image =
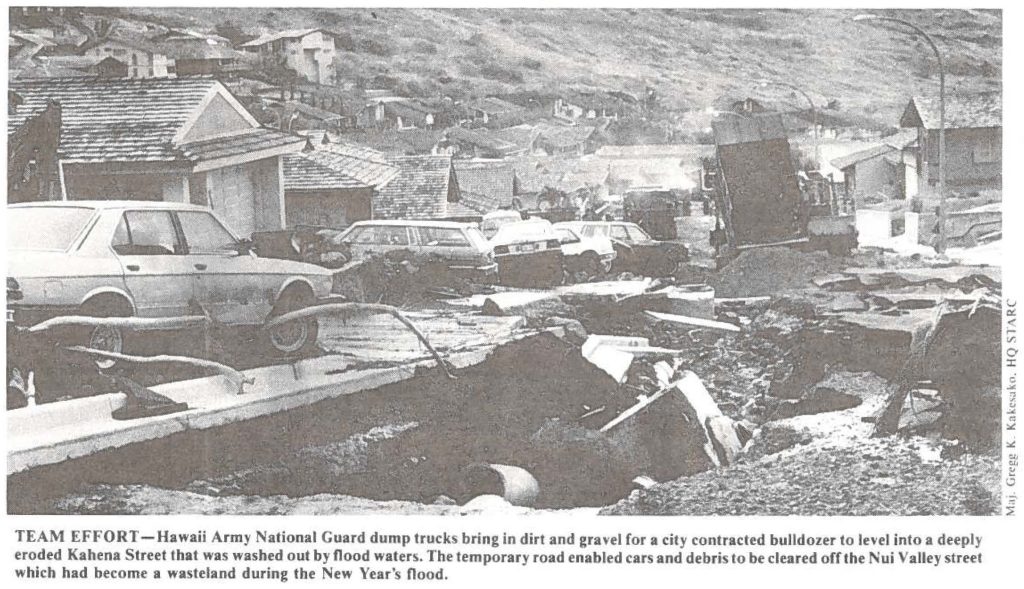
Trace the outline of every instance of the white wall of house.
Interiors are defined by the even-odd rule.
[[[256,161],[210,170],[204,174],[206,202],[225,222],[234,233],[241,237],[248,237],[255,231],[283,229],[283,195],[279,179],[281,162],[279,156]]]
[[[333,36],[317,31],[298,39],[291,39],[285,40],[283,50],[286,62],[291,68],[310,81],[321,84],[332,84],[334,77],[334,70],[333,61],[336,53],[334,40]]]
[[[134,78],[167,77],[170,73],[169,68],[173,69],[174,62],[165,55],[154,53],[119,43],[109,41],[87,49],[85,55],[99,58],[112,57],[128,65],[128,76]]]

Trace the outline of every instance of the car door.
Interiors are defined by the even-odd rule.
[[[174,223],[173,213],[163,210],[129,210],[124,212],[110,244],[121,266],[126,286],[135,303],[137,317],[169,317],[187,315],[194,296],[194,268],[187,258],[184,245]]]
[[[212,213],[204,211],[178,211],[177,216],[187,249],[186,257],[194,270],[194,290],[197,302],[216,320],[229,325],[250,325],[261,324],[270,313],[277,293],[286,276],[274,271],[274,267],[288,262],[267,259],[262,260],[247,252],[240,253],[237,240]]]

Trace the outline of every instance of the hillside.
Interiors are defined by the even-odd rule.
[[[726,98],[749,96],[801,109],[805,102],[788,89],[756,88],[756,79],[784,80],[804,88],[822,108],[833,99],[834,114],[892,125],[909,95],[937,91],[937,64],[923,39],[885,23],[854,23],[849,20],[857,12],[837,10],[755,10],[485,9],[481,10],[276,8],[186,8],[106,9],[123,18],[199,28],[239,29],[248,34],[299,27],[324,27],[342,34],[337,70],[340,79],[369,87],[389,87],[410,95],[463,97],[526,91],[549,93],[565,85],[582,85],[641,94],[647,84],[657,89],[665,106],[675,110],[700,109]],[[960,10],[900,10],[886,13],[910,20],[934,34],[947,63],[949,89],[969,91],[1000,88],[1002,64],[1002,19],[1000,11]]]

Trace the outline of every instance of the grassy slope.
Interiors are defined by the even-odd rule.
[[[937,91],[934,59],[924,42],[900,29],[878,23],[856,24],[849,21],[852,11],[766,10],[556,10],[502,9],[474,10],[398,9],[279,9],[135,9],[133,14],[171,24],[204,26],[231,21],[252,32],[319,25],[350,35],[337,69],[344,79],[371,82],[378,74],[405,82],[405,87],[419,94],[464,96],[530,89],[549,91],[567,84],[584,84],[640,94],[647,83],[657,88],[668,106],[700,109],[726,94],[731,97],[750,95],[795,107],[803,104],[801,97],[780,89],[754,89],[753,79],[767,78],[787,81],[805,88],[820,105],[838,98],[843,114],[868,117],[887,124],[894,123],[908,95]],[[948,62],[950,88],[968,91],[1000,88],[1002,24],[998,11],[891,11],[915,22],[936,35]]]

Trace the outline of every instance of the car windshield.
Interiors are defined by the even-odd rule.
[[[14,207],[7,209],[8,250],[38,250],[61,251],[67,250],[84,228],[94,213],[94,209],[79,207]],[[46,231],[40,231],[43,226]]]
[[[651,241],[652,239],[642,228],[634,224],[627,224],[625,227],[633,241],[639,242],[644,241]]]
[[[486,239],[479,229],[472,227],[468,227],[465,232],[474,247],[481,251],[485,251],[489,249],[489,246]]]

